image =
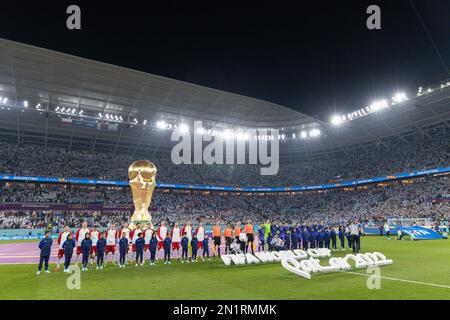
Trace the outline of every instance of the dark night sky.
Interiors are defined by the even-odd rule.
[[[418,86],[436,83],[450,76],[444,65],[450,66],[450,0],[412,0],[430,35],[443,58],[442,62],[425,31],[409,0],[369,1],[301,1],[295,6],[277,1],[207,1],[95,1],[87,2],[73,1],[60,1],[56,4],[46,4],[42,1],[15,2],[2,3],[0,14],[0,37],[182,80],[270,101],[325,119],[336,110],[340,112],[349,111],[368,104],[377,97],[389,98],[396,90],[407,90],[413,94]],[[69,4],[79,4],[82,11],[82,31],[70,31],[65,27],[66,9]],[[370,31],[366,28],[366,7],[371,4],[380,5],[382,13],[382,30]]]

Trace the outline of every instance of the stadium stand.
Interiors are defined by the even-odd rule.
[[[51,223],[58,226],[67,223],[75,227],[84,218],[104,226],[111,221],[120,222],[129,219],[132,201],[129,188],[114,186],[84,186],[64,183],[63,178],[76,177],[127,181],[127,169],[133,160],[150,159],[158,169],[157,182],[245,187],[285,187],[339,182],[449,166],[450,144],[448,99],[450,95],[450,84],[448,80],[407,95],[400,101],[376,103],[337,118],[339,122],[329,123],[273,103],[68,55],[7,40],[0,39],[0,68],[7,71],[0,81],[2,88],[0,99],[0,174],[52,177],[61,178],[58,184],[9,181],[0,181],[0,228],[38,228]],[[324,221],[329,224],[340,224],[356,217],[368,224],[375,224],[389,217],[429,217],[436,221],[447,219],[449,210],[449,179],[444,173],[422,177],[329,190],[273,193],[220,192],[156,189],[151,208],[155,223],[164,218],[170,222],[189,219],[211,223],[218,219],[223,222],[251,218],[258,223],[266,219],[287,223]],[[170,159],[170,151],[174,144],[169,137],[173,129],[201,119],[206,129],[229,130],[276,128],[280,130],[280,169],[275,176],[261,176],[259,165],[174,165]]]

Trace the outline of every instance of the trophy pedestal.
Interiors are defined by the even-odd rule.
[[[129,226],[130,230],[133,230],[137,228],[137,224],[139,224],[142,226],[147,226],[148,223],[151,223],[151,217],[149,213],[147,212],[143,213],[134,213],[132,217],[131,218],[131,222]]]
[[[142,226],[146,226],[152,221],[150,220],[141,220],[137,221],[132,221],[129,225],[130,230],[135,230],[137,228],[137,224],[140,224]]]

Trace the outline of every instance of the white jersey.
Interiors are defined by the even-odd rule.
[[[153,232],[154,234],[154,230],[151,228],[146,228],[148,229],[144,230],[144,236],[145,244],[149,245]]]
[[[354,224],[352,224],[349,226],[350,232],[350,234],[353,235],[359,235],[359,230],[358,225]]]
[[[157,231],[157,238],[159,242],[164,240],[166,238],[167,232],[168,231],[166,226],[160,226]]]
[[[131,240],[130,235],[131,231],[127,226],[126,228],[122,228],[119,233],[119,237],[121,238],[123,233],[125,232],[127,240],[128,240],[128,243],[131,243]]]
[[[98,230],[94,230],[90,232],[90,237],[92,241],[92,246],[96,246],[97,244],[97,243],[99,236],[100,232]]]
[[[197,236],[198,241],[200,242],[204,240],[205,232],[205,228],[203,227],[198,227],[195,232]]]
[[[140,229],[135,229],[132,234],[132,244],[135,244],[137,239],[140,237],[138,236],[141,232],[142,233],[144,232]]]
[[[109,229],[105,232],[106,244],[109,245],[114,245],[116,244],[117,230],[115,229]]]
[[[384,231],[386,232],[390,231],[390,228],[388,224],[385,224],[384,227]]]
[[[77,243],[77,247],[80,247],[81,245],[82,240],[86,239],[85,238],[85,235],[89,233],[90,232],[89,228],[81,228],[77,230],[76,235]]]
[[[64,243],[67,239],[67,236],[72,232],[68,231],[64,232],[64,231],[60,233],[58,239],[59,249],[63,249],[63,247],[62,247]]]
[[[171,232],[172,243],[173,242],[177,243],[181,242],[181,232],[179,227],[174,227]]]
[[[189,239],[189,243],[192,239],[192,226],[189,226],[187,225],[183,228],[182,233],[186,232],[187,234],[187,238]]]

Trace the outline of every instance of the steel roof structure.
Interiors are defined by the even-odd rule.
[[[152,122],[163,120],[168,123],[192,122],[199,119],[208,127],[249,128],[279,128],[288,135],[312,125],[320,127],[323,135],[316,139],[292,139],[280,144],[281,155],[292,160],[303,158],[331,157],[369,148],[375,144],[388,147],[389,142],[400,143],[409,143],[408,136],[419,134],[431,138],[429,130],[441,130],[447,137],[450,124],[450,86],[439,88],[429,93],[414,97],[400,104],[348,122],[336,127],[309,116],[277,104],[146,73],[15,42],[0,38],[0,98],[0,137],[20,143],[35,143],[95,151],[140,152],[163,153],[171,147],[169,131],[159,130],[153,126],[142,126],[143,119]],[[117,130],[96,130],[64,125],[61,119],[65,116],[55,111],[57,107],[74,110],[70,117],[104,122],[98,115],[110,114],[122,116],[124,121],[117,124]],[[133,119],[139,119],[141,125],[133,123]],[[77,116],[82,109],[83,115]]]

